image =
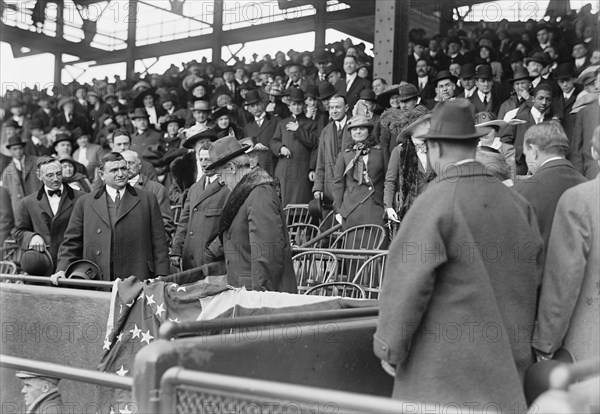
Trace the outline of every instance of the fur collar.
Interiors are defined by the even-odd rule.
[[[197,166],[195,153],[191,152],[177,158],[171,163],[170,170],[174,180],[182,191],[191,187],[196,182],[197,170]]]
[[[269,185],[274,186],[273,178],[264,170],[258,169],[247,173],[235,187],[231,193],[223,209],[220,221],[219,232],[219,237],[222,243],[224,233],[229,230],[239,210],[253,190],[260,185]]]

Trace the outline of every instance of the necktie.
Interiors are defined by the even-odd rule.
[[[263,125],[262,124],[264,118],[256,118],[256,122],[259,128]]]
[[[206,189],[210,184],[210,180],[208,176],[205,179],[204,185],[204,189]]]
[[[487,107],[488,102],[488,98],[486,94],[484,97],[483,103],[485,107],[486,105]]]
[[[118,206],[119,205],[121,200],[120,191],[118,190],[117,189],[115,199],[115,204]]]
[[[59,190],[50,190],[48,191],[48,195],[51,197],[55,195],[59,197],[61,197],[62,193],[61,189],[57,189]]]

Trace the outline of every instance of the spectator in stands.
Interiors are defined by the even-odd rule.
[[[62,167],[60,161],[48,156],[42,156],[37,161],[37,175],[42,185],[37,192],[24,197],[15,213],[16,218],[15,237],[16,241],[22,251],[33,249],[40,252],[47,250],[52,258],[55,271],[56,268],[58,251],[68,224],[75,202],[85,193],[73,189],[63,183]]]
[[[122,111],[126,111],[126,106],[122,104],[118,101],[116,93],[108,93],[103,96],[103,99],[107,106],[107,114],[113,116]]]
[[[578,95],[583,89],[581,85],[575,83],[574,69],[572,63],[561,63],[553,73],[554,78],[557,82],[562,93],[553,98],[553,112],[555,116],[559,118],[562,125],[568,137],[572,134],[572,129],[574,122],[575,115],[570,113]]]
[[[342,71],[334,64],[332,63],[327,66],[326,70],[326,74],[327,80],[337,89],[337,93],[341,93],[346,94],[346,84],[344,80],[341,75]]]
[[[475,160],[484,165],[486,172],[490,173],[500,180],[508,187],[514,186],[513,176],[504,156],[497,150],[488,146],[478,146],[477,148]]]
[[[437,37],[433,37],[430,41],[429,39],[428,50],[426,58],[429,62],[430,66],[437,72],[441,70],[447,70],[449,66],[450,62],[448,58],[443,51],[440,46],[439,40]]]
[[[35,156],[50,155],[54,152],[48,138],[49,134],[44,134],[44,127],[39,117],[31,120],[31,146],[34,150]]]
[[[73,159],[85,167],[88,179],[93,180],[95,176],[95,171],[103,154],[103,149],[100,145],[94,144],[89,142],[89,136],[83,133],[79,130],[75,130],[73,134],[76,140],[78,147],[73,154]]]
[[[206,170],[215,170],[228,188],[232,191],[222,211],[222,216],[219,228],[219,238],[222,242],[229,284],[236,287],[244,286],[248,289],[263,291],[297,292],[296,279],[292,265],[290,245],[280,200],[276,192],[273,179],[264,170],[250,170],[248,157],[245,153],[246,149],[234,137],[224,137],[212,144],[209,151],[212,163]]]
[[[189,125],[193,127],[195,131],[206,129],[210,127],[208,120],[209,120],[210,110],[210,106],[208,102],[203,100],[194,101],[192,109],[193,119]]]
[[[417,75],[416,66],[418,61],[424,58],[424,54],[426,46],[427,46],[424,40],[417,40],[414,44],[412,49],[412,53],[408,56],[407,67],[407,81],[416,85],[417,83]]]
[[[271,140],[277,127],[277,119],[265,111],[265,106],[257,90],[251,90],[246,96],[244,104],[253,118],[244,128],[243,133],[244,136],[255,137],[258,143],[269,149]],[[266,152],[262,152],[259,156],[258,164],[273,177],[275,171],[276,159],[271,151]]]
[[[213,112],[211,116],[212,120],[215,125],[214,130],[218,138],[219,138],[231,135],[236,137],[238,139],[242,138],[242,133],[240,128],[233,122],[230,110],[226,106],[217,109]]]
[[[424,142],[418,136],[428,133],[431,115],[427,114],[421,117],[404,129],[398,138],[399,144],[393,149],[385,177],[384,194],[384,206],[387,219],[395,222],[400,223],[418,195],[425,191],[429,182],[435,177],[435,173],[427,161],[427,150]]]
[[[536,213],[539,228],[544,242],[544,246],[548,246],[555,209],[561,195],[569,188],[587,181],[583,175],[576,171],[572,164],[565,159],[569,149],[569,140],[558,121],[550,121],[531,126],[525,134],[523,148],[529,170],[534,172],[532,177],[517,184],[515,188],[532,206]]]
[[[149,88],[138,93],[134,100],[134,104],[135,108],[143,108],[148,116],[149,130],[159,130],[160,128],[159,118],[164,114],[164,109],[158,103],[158,97],[155,92],[155,88]],[[132,118],[135,122],[136,118]]]
[[[515,71],[512,79],[509,79],[509,84],[511,84],[512,88],[511,96],[501,104],[498,114],[498,119],[508,121],[514,117],[519,107],[525,103],[534,104],[530,93],[531,89],[531,78],[527,70],[523,68],[520,68]]]
[[[384,151],[371,134],[374,127],[372,121],[365,117],[358,115],[348,121],[347,128],[351,135],[351,140],[341,152],[337,159],[334,171],[333,200],[337,220],[341,223],[344,230],[355,226],[367,224],[384,225],[383,191],[385,175],[387,168],[388,160],[384,155]]]
[[[384,92],[387,88],[387,81],[383,78],[374,78],[372,82],[371,86],[376,95],[379,95]]]
[[[142,190],[128,186],[128,170],[127,163],[119,153],[109,153],[102,158],[99,170],[104,186],[94,193],[86,194],[77,201],[66,231],[64,240],[59,249],[57,271],[50,277],[55,285],[60,277],[65,277],[65,271],[70,264],[81,259],[93,261],[101,270],[103,280],[110,281],[135,275],[140,281],[169,274],[168,246],[159,206],[155,196]]]
[[[492,69],[489,65],[481,65],[477,68],[475,77],[476,81],[477,92],[472,94],[469,100],[474,107],[476,113],[483,112],[488,112],[493,113],[495,118],[499,110],[501,102],[499,94],[495,86]]]
[[[32,122],[37,121],[44,133],[49,133],[55,125],[57,115],[56,110],[52,108],[51,103],[51,98],[43,94],[41,94],[38,102],[39,108],[32,115]]]
[[[11,201],[10,194],[4,186],[0,186],[0,248],[6,239],[11,235],[13,230],[15,226],[13,210],[11,205]]]
[[[141,156],[148,146],[157,144],[161,137],[161,133],[150,127],[150,123],[148,114],[145,108],[141,108],[135,108],[133,116],[131,117],[135,126],[135,132],[131,137],[131,149],[137,152]],[[150,94],[145,96],[151,96]]]
[[[314,54],[314,58],[317,70],[314,74],[313,79],[314,83],[325,82],[327,81],[326,72],[326,67],[330,60],[329,54],[324,50],[317,50]]]
[[[309,119],[304,115],[305,99],[304,92],[299,88],[293,88],[290,92],[290,103],[289,108],[292,115],[279,121],[270,143],[270,148],[274,155],[279,158],[274,175],[279,179],[281,186],[281,194],[283,205],[294,204],[307,204],[312,197],[312,185],[308,175],[314,175],[314,171],[310,170],[311,153],[318,148],[317,123]]]
[[[69,158],[64,158],[60,160],[62,172],[63,183],[69,186],[75,190],[90,193],[92,186],[86,175],[82,173],[77,171],[77,168],[81,166],[80,164],[76,163],[73,159]]]
[[[223,208],[230,193],[229,188],[222,183],[215,171],[207,172],[206,168],[211,162],[208,149],[210,144],[201,144],[197,157],[203,172],[204,179],[199,180],[191,186],[182,209],[178,225],[173,238],[173,246],[170,256],[171,264],[177,268],[181,267],[185,270],[201,266],[208,263],[210,255],[207,251],[208,245],[217,237]]]
[[[168,193],[163,185],[155,181],[150,180],[141,173],[141,160],[135,151],[127,150],[121,153],[122,157],[126,160],[128,167],[128,174],[129,176],[128,183],[131,187],[141,189],[152,194],[156,197],[160,209],[167,238],[167,240],[171,240],[172,235],[175,230],[175,225],[173,219]]]
[[[113,135],[113,142],[112,151],[120,153],[126,150],[130,150],[132,141],[131,135],[124,129],[117,129]],[[141,168],[141,173],[146,177],[152,180],[158,181],[157,175],[155,170],[151,163],[141,158],[142,167]]]
[[[448,40],[447,52],[448,60],[448,65],[452,63],[458,63],[462,66],[464,64],[468,62],[464,55],[460,53],[462,47],[462,43],[460,39],[456,37],[453,37]]]
[[[466,63],[461,67],[460,72],[460,91],[457,87],[457,92],[456,96],[459,97],[470,99],[477,90],[476,86],[475,71],[475,65],[472,63]],[[456,75],[451,73],[452,75],[456,77]]]
[[[357,72],[358,66],[358,62],[356,56],[346,56],[344,59],[344,64],[343,68],[345,73],[345,78],[346,86],[345,90],[347,98],[347,103],[351,113],[358,99],[361,91],[370,87],[370,82],[358,76]]]
[[[62,413],[68,410],[63,404],[61,396],[59,392],[58,385],[61,379],[42,375],[35,373],[23,371],[17,371],[16,376],[22,380],[23,386],[20,393],[24,394],[24,398],[27,413]]]
[[[449,100],[454,99],[455,95],[457,79],[446,70],[445,70],[438,73],[434,82],[435,86],[436,96],[432,99],[425,99],[424,104],[430,111],[437,103]]]
[[[422,100],[432,99],[435,95],[435,84],[430,78],[430,67],[425,59],[421,59],[416,62],[416,71],[417,79],[415,85],[418,89]]]
[[[568,350],[577,362],[596,358],[600,350],[599,331],[600,299],[598,289],[600,270],[600,223],[598,213],[600,209],[600,176],[596,176],[593,180],[570,188],[563,193],[557,204],[547,251],[544,275],[538,309],[538,319],[533,340],[533,347],[538,355],[544,359],[550,358],[561,348]],[[600,127],[596,126],[592,143],[592,157],[596,163],[600,162]]]
[[[532,335],[535,318],[537,291],[541,278],[542,264],[539,257],[542,245],[533,210],[527,203],[490,174],[474,158],[479,137],[487,131],[474,128],[472,107],[466,99],[440,102],[433,113],[429,132],[425,136],[429,161],[442,173],[413,204],[390,247],[381,291],[379,323],[374,338],[374,350],[388,372],[395,376],[393,398],[405,401],[426,401],[463,407],[488,404],[492,400],[501,411],[517,404],[526,407],[521,381],[527,369],[534,361],[528,341],[490,341],[483,333],[484,325],[492,323],[506,336],[510,325],[516,330],[515,335]],[[527,260],[514,260],[511,254],[492,258],[476,249],[475,255],[467,254],[466,250],[454,246],[495,246],[504,252],[510,249],[516,242],[531,249]],[[437,340],[425,340],[427,334],[462,319],[464,315],[471,315],[470,320],[475,326],[475,334],[455,336],[439,335]],[[492,366],[495,374],[491,377],[486,370],[452,381],[456,373],[473,366]],[[492,226],[487,214],[493,214],[496,218]],[[423,388],[423,378],[428,378],[428,386]]]
[[[533,91],[533,105],[522,105],[517,112],[514,118],[525,121],[524,123],[508,125],[502,132],[501,141],[514,145],[515,149],[515,157],[516,171],[517,175],[527,175],[528,168],[523,151],[523,143],[525,132],[532,126],[548,120],[553,119],[551,107],[553,95],[551,86],[545,83],[540,83]]]
[[[548,59],[544,53],[534,53],[531,57],[525,58],[524,62],[527,69],[532,80],[532,84],[534,88],[542,81],[542,74],[544,70],[548,64]]]
[[[37,158],[34,156],[26,156],[24,152],[25,142],[23,142],[19,136],[13,136],[8,141],[6,148],[10,151],[12,158],[10,162],[2,173],[1,180],[2,185],[7,189],[10,195],[12,209],[16,212],[19,204],[22,199],[28,195],[33,193],[38,189],[39,181],[36,175],[36,164]]]
[[[56,119],[56,128],[63,128],[69,131],[79,128],[85,133],[90,133],[91,129],[89,125],[87,117],[79,111],[75,111],[75,99],[68,97],[60,99],[58,104],[59,114]]]

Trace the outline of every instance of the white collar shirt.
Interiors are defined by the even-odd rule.
[[[54,191],[44,185],[44,189],[53,214],[54,216],[58,212],[59,204],[60,206],[61,196],[54,194],[51,196],[49,195],[49,191]],[[65,191],[64,185],[61,185],[60,190],[61,192]]]

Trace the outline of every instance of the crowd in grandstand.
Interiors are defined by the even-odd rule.
[[[382,299],[382,323],[376,337],[375,353],[391,366],[404,363],[406,355],[396,348],[396,316],[410,311],[414,301],[437,282],[422,277],[423,261],[405,263],[398,239],[455,242],[474,241],[535,246],[526,252],[533,261],[469,261],[466,272],[459,259],[444,270],[452,282],[464,288],[449,300],[470,300],[471,288],[487,290],[475,307],[499,301],[501,321],[519,324],[531,337],[536,317],[539,323],[533,343],[539,358],[548,358],[562,345],[569,326],[581,336],[571,349],[579,359],[597,355],[598,312],[584,328],[584,294],[598,311],[598,199],[598,181],[600,145],[600,52],[597,17],[587,5],[578,12],[522,24],[517,32],[510,23],[482,24],[469,31],[457,26],[445,33],[427,38],[422,30],[411,30],[406,79],[395,85],[372,75],[373,65],[363,46],[346,41],[312,52],[280,52],[251,63],[189,62],[180,69],[174,65],[163,74],[136,75],[135,79],[95,80],[93,85],[55,85],[52,91],[8,91],[4,97],[1,148],[2,239],[14,237],[20,249],[50,253],[55,282],[75,260],[86,259],[96,264],[105,281],[134,275],[145,279],[203,266],[205,274],[229,274],[231,284],[258,290],[296,291],[289,240],[281,207],[318,201],[346,229],[363,224],[392,225],[390,255]],[[404,376],[396,367],[396,395],[403,398],[427,400],[415,379],[429,364],[442,364],[444,350],[423,348],[411,361]],[[450,201],[454,186],[431,186],[448,178],[447,166],[467,165],[471,151],[488,180],[478,181],[456,201]],[[463,357],[476,358],[482,375],[474,375],[464,395],[495,389],[498,379],[487,385],[485,363],[501,363],[505,349],[464,348]],[[507,286],[473,284],[467,290],[463,277],[479,274],[483,266]],[[534,358],[522,342],[512,347],[519,379]],[[438,312],[447,312],[443,302],[431,304],[426,320],[433,323]],[[418,323],[420,313],[407,315],[405,323]],[[462,364],[453,352],[444,363]],[[504,184],[506,193],[492,188],[490,182]],[[434,383],[447,381],[439,371]],[[474,237],[466,228],[483,230]],[[486,214],[487,202],[497,208]],[[513,390],[506,389],[507,402]]]

